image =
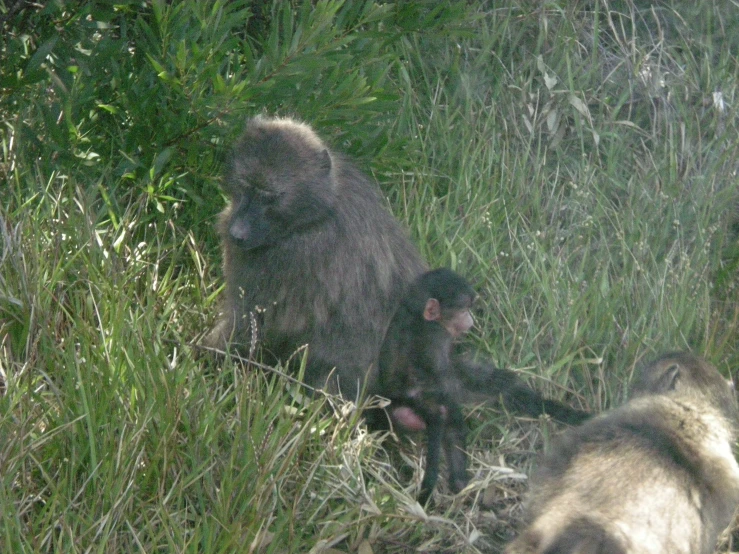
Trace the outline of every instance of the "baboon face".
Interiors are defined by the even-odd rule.
[[[424,321],[435,321],[444,327],[451,337],[456,338],[469,331],[474,322],[470,310],[476,296],[475,291],[464,278],[452,271],[445,268],[440,268],[426,273],[419,277],[412,287],[407,301],[412,313],[422,313]],[[429,344],[429,349],[434,348]]]
[[[307,127],[303,136],[296,137],[294,124],[287,133],[280,126],[281,122],[275,121],[271,126],[258,119],[260,126],[251,123],[242,141],[232,155],[229,173],[223,188],[230,197],[230,207],[222,216],[221,229],[225,238],[244,251],[273,245],[296,233],[323,222],[331,216],[335,199],[331,155]]]

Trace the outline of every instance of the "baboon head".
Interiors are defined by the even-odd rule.
[[[332,215],[336,195],[331,156],[327,148],[309,127],[289,119],[271,119],[255,118],[249,122],[245,133],[235,148],[230,163],[230,169],[223,188],[231,200],[230,209],[223,214],[221,225],[223,236],[241,249],[248,250],[273,245],[293,234],[325,220]]]
[[[676,395],[697,400],[702,404],[717,407],[730,422],[736,422],[739,416],[733,384],[724,378],[714,367],[704,360],[688,352],[676,352],[663,355],[640,371],[632,387],[632,397],[636,398],[642,396],[656,394]]]

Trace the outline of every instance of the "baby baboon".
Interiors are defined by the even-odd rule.
[[[231,201],[220,217],[219,229],[223,240],[226,287],[222,317],[206,340],[206,345],[224,350],[229,346],[244,353],[257,337],[264,355],[285,361],[302,345],[309,345],[305,378],[310,386],[323,387],[353,400],[364,387],[368,393],[391,395],[379,389],[376,368],[382,340],[406,286],[427,268],[396,220],[389,214],[373,183],[341,156],[328,148],[309,126],[292,120],[257,117],[248,122],[245,134],[234,149],[224,187]],[[502,397],[509,408],[533,415],[548,413],[557,419],[575,423],[588,415],[541,396],[518,380],[513,372],[496,369],[485,363],[474,364],[455,357],[453,361],[459,380],[451,389],[459,402]]]
[[[470,309],[476,294],[467,281],[451,270],[438,269],[423,274],[411,284],[392,319],[380,352],[379,365],[380,388],[390,396],[393,419],[409,428],[420,427],[415,420],[407,418],[418,415],[426,427],[428,450],[425,475],[421,485],[419,503],[425,504],[433,491],[438,477],[441,448],[443,444],[450,473],[450,488],[457,493],[467,484],[465,447],[466,427],[461,408],[448,391],[447,383],[452,380],[454,368],[451,364],[452,341],[468,331],[473,323]]]
[[[633,387],[632,399],[621,407],[565,432],[544,457],[533,480],[527,510],[530,523],[521,536],[507,547],[505,554],[709,554],[715,551],[717,537],[730,523],[739,500],[739,467],[733,455],[737,409],[733,388],[710,363],[689,353],[672,353],[663,356],[645,368]]]

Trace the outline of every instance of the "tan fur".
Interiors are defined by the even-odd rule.
[[[505,554],[711,554],[714,550],[717,537],[730,523],[739,500],[739,469],[731,448],[735,442],[736,407],[733,390],[714,367],[704,360],[689,353],[672,353],[664,356],[645,368],[633,391],[631,401],[576,428],[566,431],[543,459],[532,481],[527,507],[528,526],[517,540],[507,547]]]

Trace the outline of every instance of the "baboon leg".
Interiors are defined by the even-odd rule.
[[[450,489],[455,493],[460,492],[468,484],[467,467],[466,440],[467,429],[463,414],[459,404],[452,402],[447,405],[448,411],[448,418],[447,423],[444,428],[444,437],[443,442],[447,464],[449,468],[449,481]]]
[[[425,473],[421,484],[421,488],[418,500],[421,505],[425,505],[428,501],[432,493],[438,479],[441,449],[441,443],[444,431],[442,422],[440,418],[435,418],[432,422],[427,421],[427,456]]]

